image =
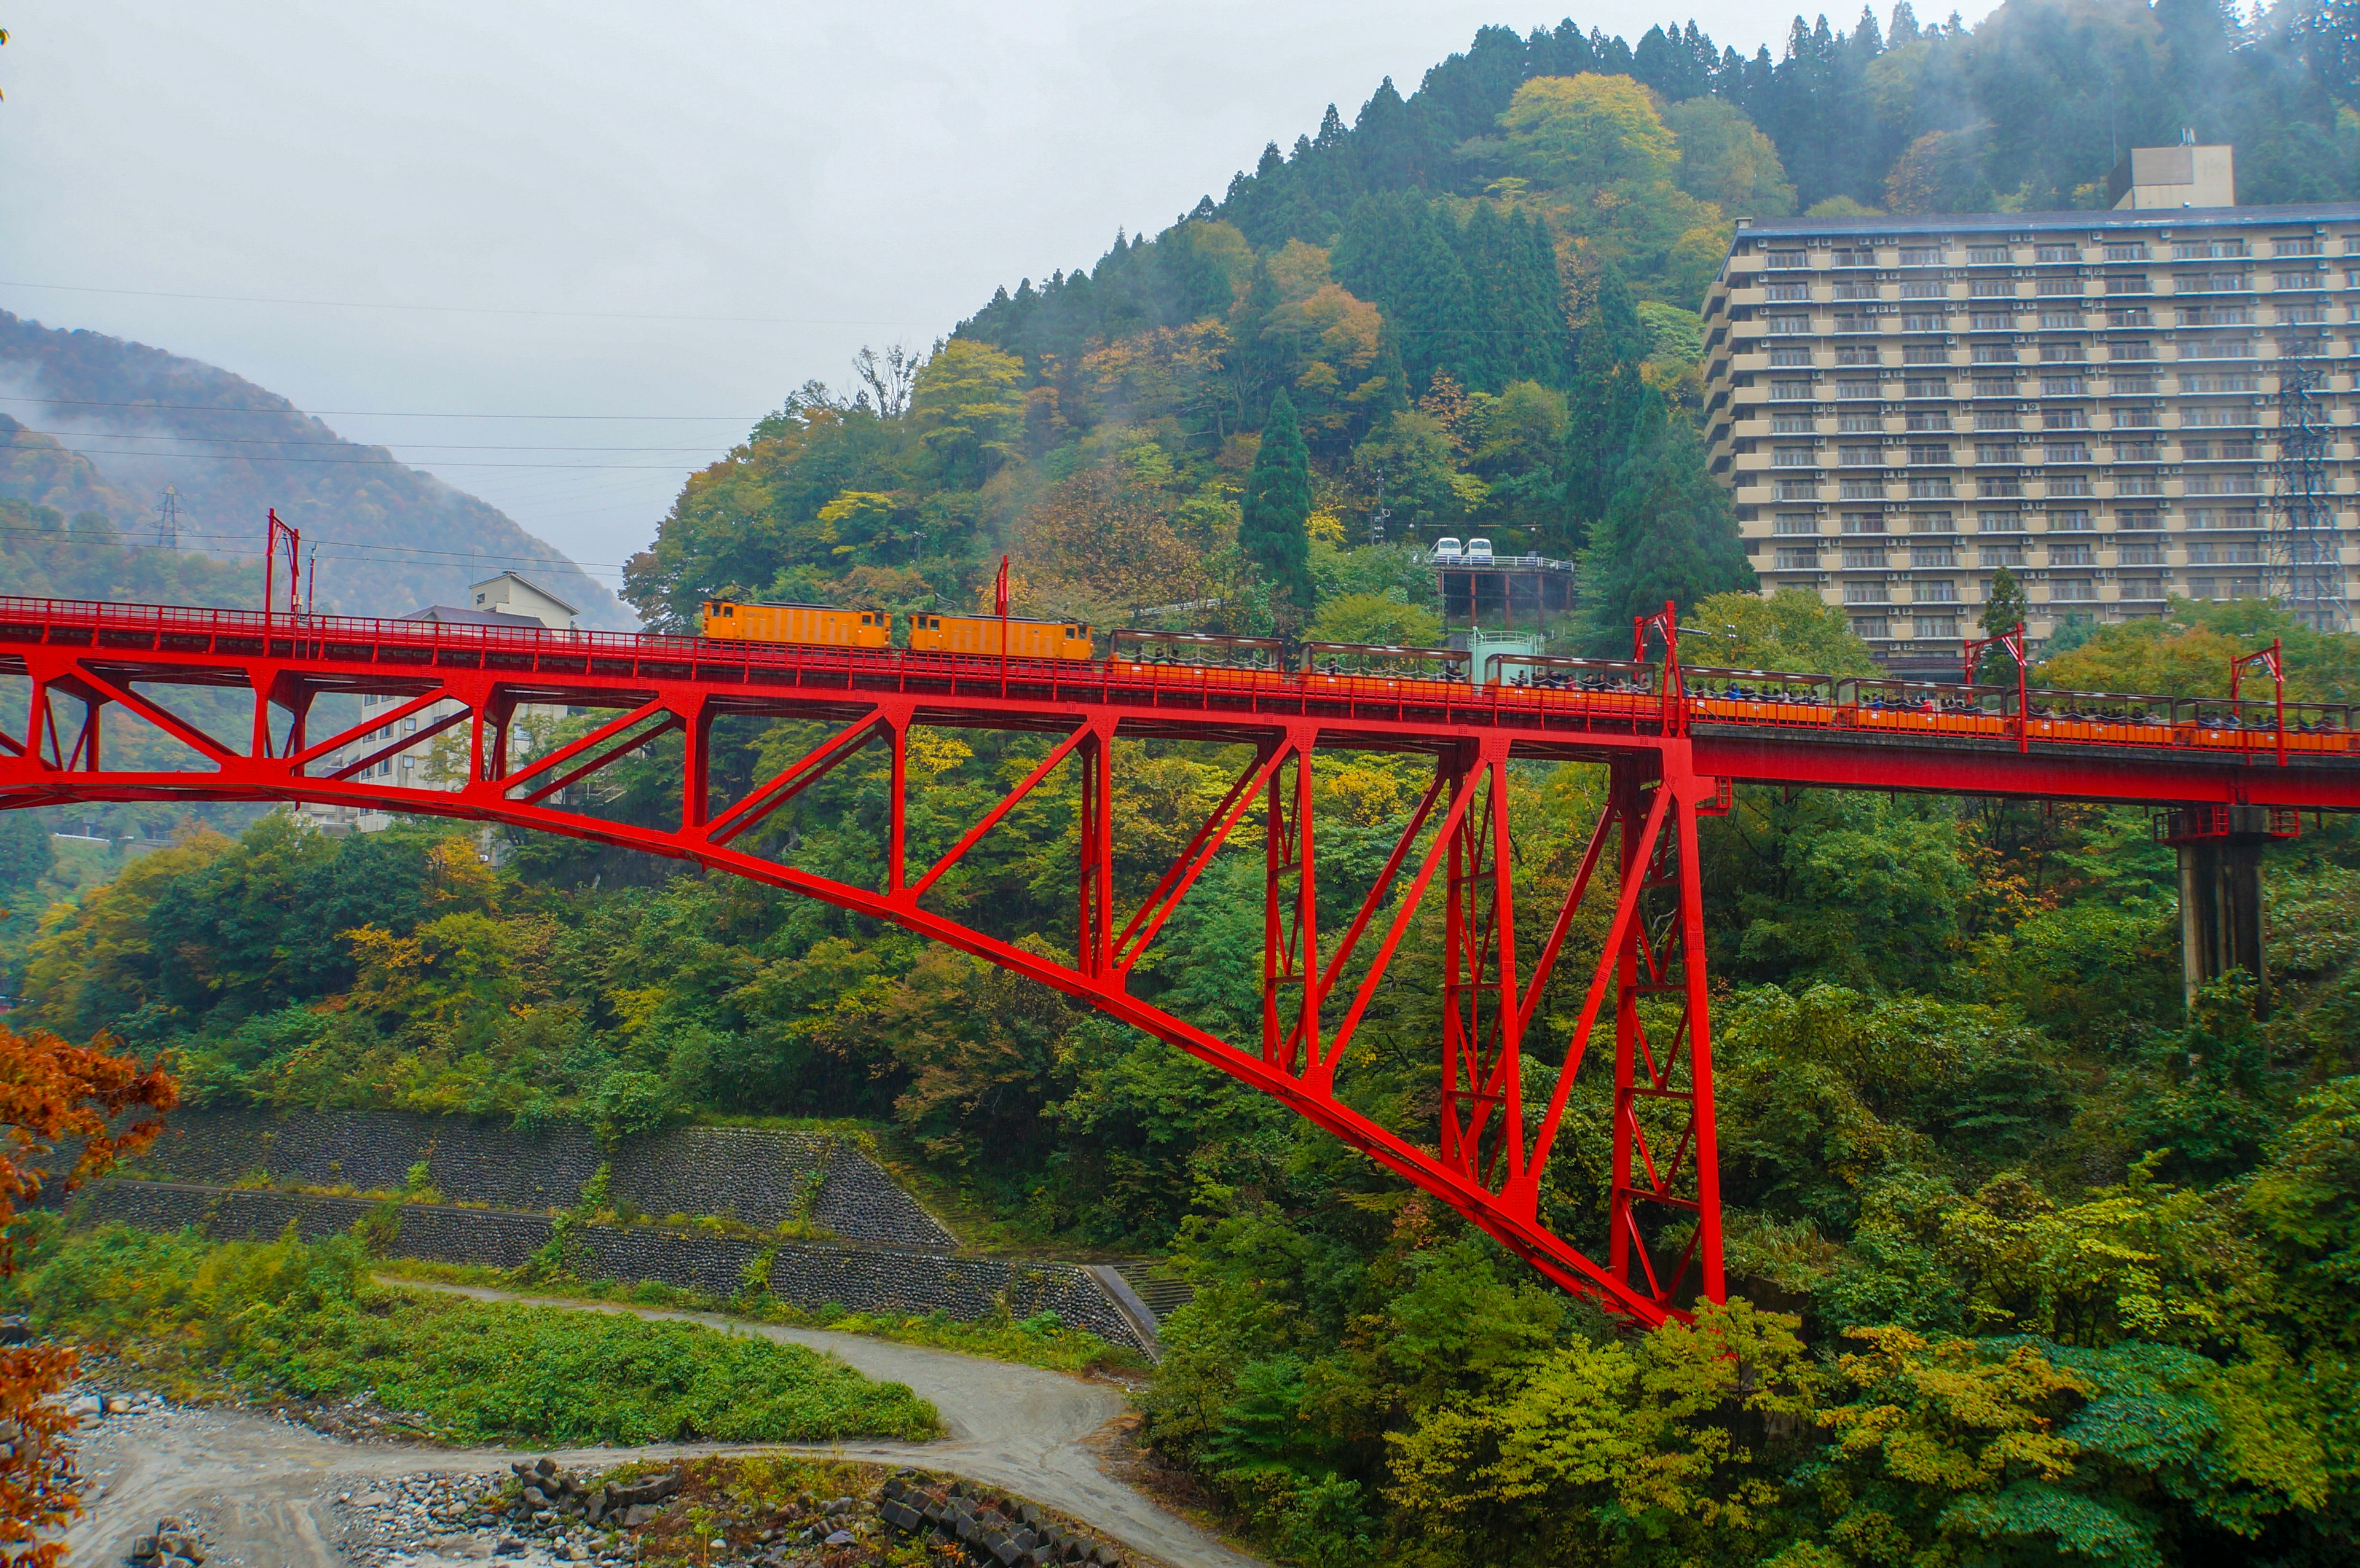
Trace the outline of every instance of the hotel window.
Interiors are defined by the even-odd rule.
[[[2011,315],[1982,311],[1972,313],[1970,323],[1971,330],[1979,332],[2007,331],[2012,328],[2014,319]],[[1980,347],[1977,352],[1979,359],[1983,352]],[[2013,358],[2012,353],[2008,357]]]
[[[2039,325],[2044,330],[2072,330],[2082,325],[2082,317],[2079,311],[2070,312],[2049,310],[2040,315]],[[2051,349],[2056,345],[2044,345],[2044,357],[2052,357]],[[2062,357],[2064,354],[2060,351],[2053,357]]]
[[[1775,532],[1780,536],[1814,535],[1819,531],[1816,515],[1808,513],[1793,514],[1778,514],[1775,521]]]
[[[1813,384],[1806,379],[1775,379],[1771,384],[1771,397],[1773,401],[1788,400],[1809,401],[1813,395]]]
[[[1904,246],[1899,253],[1899,265],[1906,267],[1919,266],[1935,266],[1940,264],[1941,255],[1939,246],[1922,246],[1913,247]]]
[[[1988,568],[2000,566],[2022,567],[2026,561],[2025,549],[2021,544],[2010,543],[1993,544],[1988,543],[1978,546],[1978,565]]]
[[[1872,300],[1878,298],[1877,286],[1872,282],[1840,281],[1833,286],[1833,298],[1838,300]]]
[[[2159,578],[2138,577],[2120,579],[2120,597],[2125,601],[2158,601],[2164,597],[2162,582]]]
[[[1881,535],[1886,533],[1886,522],[1883,514],[1874,512],[1845,512],[1841,515],[1841,528],[1844,535]]]
[[[2087,463],[2092,461],[2090,447],[2085,442],[2075,441],[2048,442],[2045,447],[2045,461],[2051,463]]]
[[[2052,583],[2050,597],[2053,602],[2083,603],[2094,601],[2096,597],[2094,583],[2087,579],[2070,579]]]
[[[1767,252],[1765,257],[1766,267],[1771,269],[1804,268],[1808,266],[1808,254],[1801,250]]]
[[[1951,479],[1945,477],[1916,477],[1908,481],[1908,495],[1913,499],[1949,499],[1955,494]]]
[[[2051,497],[2087,497],[2092,494],[2091,478],[2082,474],[2061,474],[2049,476],[2047,481],[2047,494]]]
[[[2015,443],[1978,442],[1976,446],[1976,462],[1983,463],[2016,463],[2018,460],[2020,449]]]
[[[1845,548],[1842,552],[1843,566],[1847,570],[1883,570],[1887,564],[1886,551],[1881,547],[1867,548]]]
[[[2147,258],[2147,247],[2142,243],[2110,243],[2104,245],[2104,260],[2109,262],[2144,260]]]
[[[1772,334],[1797,335],[1808,333],[1811,328],[1808,316],[1780,315],[1766,318],[1767,329]]]
[[[1854,616],[1851,619],[1852,634],[1864,639],[1883,639],[1888,636],[1888,622],[1883,617]]]
[[[2009,249],[2005,245],[1989,245],[1985,246],[1970,246],[1968,253],[1969,265],[2006,265],[2011,259]]]
[[[1803,547],[1799,548],[1780,548],[1775,550],[1775,568],[1782,571],[1816,570],[1818,563],[1818,551],[1816,548]]]
[[[1810,500],[1816,498],[1818,486],[1814,479],[1782,479],[1775,482],[1774,497],[1779,500]]]
[[[1900,293],[1903,299],[1932,299],[1945,298],[1945,286],[1939,281],[1927,280],[1905,282],[1901,285]]]
[[[1809,467],[1815,465],[1815,449],[1808,446],[1781,446],[1774,449],[1773,466],[1783,468]]]
[[[1883,452],[1879,445],[1843,444],[1839,449],[1839,463],[1844,466],[1883,465]]]
[[[2317,256],[2322,253],[2322,243],[2318,235],[2280,237],[2273,242],[2273,255],[2277,256]]]
[[[1849,478],[1840,481],[1839,499],[1846,500],[1863,500],[1882,499],[1884,495],[1884,481],[1880,478]]]
[[[1905,429],[1910,431],[1949,431],[1952,426],[1948,412],[1936,412],[1916,411],[1905,415]]]
[[[2078,397],[2086,395],[2082,378],[2076,376],[2043,376],[2040,381],[2040,391],[2042,397]]]
[[[2049,566],[2085,566],[2092,563],[2092,550],[2087,543],[2052,543],[2049,548],[2048,556]]]
[[[1775,303],[1788,303],[1806,302],[1808,299],[1808,285],[1801,282],[1788,283],[1774,283],[1767,286],[1766,297],[1769,301]]]
[[[1770,364],[1773,369],[1808,367],[1811,363],[1811,351],[1807,348],[1788,348],[1774,347],[1769,352]]]
[[[2150,342],[2139,340],[2124,340],[2109,343],[2108,354],[2109,361],[2131,363],[2152,361],[2155,357],[2153,345]],[[2144,325],[2148,324],[2143,321],[2136,324]]]
[[[1988,498],[2001,498],[2020,497],[2023,493],[2021,482],[2015,477],[1983,476],[1977,480],[1979,496]]]
[[[1948,365],[1949,361],[1949,350],[1939,345],[1904,345],[1903,365]],[[1930,394],[1936,396],[1946,395],[1946,383],[1935,384],[1945,388]]]
[[[1813,433],[1814,424],[1812,416],[1808,413],[1774,414],[1772,420],[1772,435],[1808,435]]]
[[[1845,604],[1885,604],[1891,601],[1886,585],[1880,582],[1847,583],[1843,585],[1842,597]]]
[[[1840,346],[1835,349],[1835,362],[1838,366],[1874,366],[1880,363],[1878,347],[1862,345],[1858,346]]]
[[[2104,290],[2108,296],[2148,294],[2152,291],[2151,280],[2146,274],[2111,276],[2104,280]]]
[[[1970,290],[1971,297],[1975,299],[2015,298],[2016,287],[2012,281],[1996,279],[1977,279],[1971,284]]]
[[[1939,312],[1932,313],[1910,313],[1903,315],[1903,331],[1910,332],[1932,332],[1945,331],[1947,318]]]
[[[1883,427],[1881,415],[1874,413],[1841,413],[1838,419],[1838,430],[1840,434],[1873,434],[1880,432]]]
[[[2316,270],[2301,271],[2280,271],[2273,275],[2274,289],[2280,290],[2307,290],[2322,289],[2325,283],[2325,275]]]
[[[1874,399],[1878,397],[1878,383],[1873,379],[1844,379],[1837,382],[1837,397],[1847,400]]]
[[[2041,263],[2073,263],[2081,260],[2081,253],[2078,245],[2050,244],[2038,246],[2036,252],[2036,261]]]
[[[1950,579],[1918,582],[1912,589],[1913,601],[1921,604],[1950,604],[1958,602],[1956,584]]]
[[[1954,617],[1936,615],[1913,615],[1913,636],[1918,637],[1947,639],[1956,637],[1958,623]]]
[[[1912,547],[1911,564],[1914,569],[1939,569],[1950,568],[1956,565],[1956,551],[1952,546],[1927,544]]]
[[[1906,397],[1948,397],[1950,389],[1948,379],[1918,377],[1905,379],[1904,393]]]
[[[2050,526],[2052,532],[2088,532],[2092,526],[2091,514],[2085,509],[2052,510]]]
[[[1977,344],[1972,348],[1972,358],[1975,365],[2012,365],[2016,363],[2016,354],[2013,346],[2005,344]]]
[[[1911,443],[1907,449],[1910,463],[1948,464],[1952,461],[1951,450],[1947,444],[1930,443]]]

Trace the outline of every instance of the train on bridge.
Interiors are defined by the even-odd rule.
[[[1488,655],[1480,673],[1465,650],[1127,628],[1110,632],[1100,645],[1087,624],[1020,617],[910,614],[901,651],[928,665],[937,660],[1102,662],[1116,680],[1176,681],[1222,691],[1325,691],[1350,696],[1413,695],[1434,683],[1453,682],[1493,702],[1687,726],[1701,724],[1865,732],[1918,737],[2328,757],[2356,755],[2351,704],[2285,701],[2280,654],[2275,645],[2232,669],[2232,696],[2215,699],[2060,690],[1972,681],[1974,653],[1989,644],[1970,645],[1960,682],[1684,665],[1673,646],[1659,659],[1617,660],[1531,654]],[[701,606],[704,637],[793,648],[896,653],[893,618],[884,611],[710,600]],[[2237,693],[2247,667],[2257,663],[2271,676],[2271,695],[2256,699]]]

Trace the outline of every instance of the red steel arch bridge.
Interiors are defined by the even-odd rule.
[[[1638,626],[1638,659],[1624,664],[1535,659],[1489,683],[1117,662],[1032,660],[110,604],[0,599],[0,807],[169,800],[312,802],[512,824],[697,863],[792,890],[942,942],[1060,990],[1264,1092],[1458,1211],[1554,1281],[1648,1325],[1723,1291],[1698,821],[1726,809],[1734,781],[2171,807],[2176,834],[2199,839],[2263,817],[2281,833],[2292,811],[2360,809],[2360,751],[2348,749],[2348,716],[2265,698],[2195,706],[2152,698],[2060,704],[2012,687],[1854,681],[1683,667],[1669,612]],[[1131,974],[1202,873],[1259,807],[1264,896],[1259,1038],[1221,1040],[1131,994]],[[1028,794],[1061,768],[1079,782],[1070,959],[1009,943],[929,907],[929,891]],[[1348,1051],[1418,908],[1437,898],[1443,931],[1439,1118],[1429,1141],[1379,1126],[1341,1094]],[[1312,757],[1343,750],[1429,756],[1433,774],[1382,871],[1341,931],[1319,929]],[[1112,824],[1114,742],[1140,739],[1243,746],[1251,758],[1142,901],[1117,902]],[[890,753],[890,811],[875,886],[823,877],[754,852],[748,836],[795,795],[870,746]],[[1029,732],[1047,741],[1040,764],[927,865],[907,855],[912,726]],[[1540,909],[1519,909],[1511,874],[1507,767],[1524,758],[1602,765],[1612,784],[1578,868]],[[1596,1071],[1612,1072],[1612,1152],[1603,1237],[1563,1237],[1545,1223],[1540,1192],[1595,1035]],[[677,734],[677,807],[655,828],[605,820],[568,802],[575,784]],[[734,799],[715,798],[713,727],[730,716],[823,722],[827,739]],[[1543,1039],[1537,1008],[1594,882],[1612,910],[1572,1029]],[[537,756],[516,755],[519,710],[553,705],[599,715],[589,734]],[[124,766],[108,742],[109,713],[136,716],[185,748],[169,771]],[[432,788],[377,766],[445,733],[464,779]],[[252,716],[226,739],[180,712],[191,688],[229,692]]]

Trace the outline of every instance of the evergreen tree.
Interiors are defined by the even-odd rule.
[[[1984,637],[1996,637],[2014,632],[2027,617],[2028,599],[2018,578],[2004,565],[1995,570],[1989,585],[1985,607],[1979,620]],[[1985,648],[1978,659],[1975,679],[1981,683],[2015,685],[2016,678],[2016,659],[2003,648]]]
[[[1658,612],[1667,600],[1683,608],[1711,593],[1755,588],[1757,579],[1745,556],[1729,495],[1708,473],[1701,441],[1685,418],[1666,418],[1660,399],[1650,396],[1611,502],[1582,558],[1583,641],[1600,656],[1619,657],[1629,645],[1631,618]]]
[[[1239,543],[1246,557],[1303,617],[1313,610],[1315,590],[1309,566],[1308,518],[1311,508],[1308,452],[1293,403],[1282,388],[1273,400],[1253,466],[1249,474],[1240,521]]]
[[[1458,253],[1456,226],[1445,209],[1423,202],[1400,265],[1393,300],[1379,300],[1386,314],[1399,323],[1403,356],[1414,385],[1425,386],[1436,369],[1448,369],[1462,383],[1471,380],[1467,365],[1478,341],[1471,280]]]

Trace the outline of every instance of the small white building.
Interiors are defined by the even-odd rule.
[[[445,624],[573,631],[577,609],[512,570],[470,585],[466,605],[431,604],[401,618]],[[353,777],[355,780],[391,783],[406,788],[461,789],[464,778],[453,776],[451,753],[456,752],[460,775],[464,775],[466,742],[464,727],[456,725],[416,746],[390,753]],[[325,762],[323,772],[379,750],[401,736],[417,735],[459,706],[454,702],[438,702],[424,711],[370,729]],[[517,709],[510,727],[509,759],[511,767],[530,757],[567,713],[563,707],[523,705]],[[332,803],[306,802],[299,813],[332,834],[379,831],[392,824],[390,814]],[[366,694],[361,698],[362,719],[395,711],[412,699],[398,694]],[[438,746],[444,754],[438,765]]]

